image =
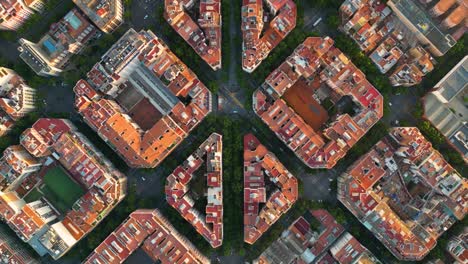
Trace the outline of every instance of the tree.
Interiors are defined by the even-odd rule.
[[[327,17],[326,21],[327,25],[329,25],[331,27],[335,28],[339,27],[340,23],[340,17],[339,19],[338,15],[334,14],[335,15],[331,15]]]
[[[423,134],[433,143],[434,147],[439,148],[444,142],[445,144],[445,137],[434,127],[432,125],[429,121],[423,121],[418,124],[418,127]]]

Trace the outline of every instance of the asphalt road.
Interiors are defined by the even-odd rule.
[[[9,61],[11,63],[15,63],[20,59],[19,56],[19,51],[17,50],[18,44],[16,41],[11,41],[5,40],[0,38],[0,56],[5,59]]]
[[[417,96],[413,95],[411,91],[406,92],[408,93],[402,94],[395,94],[390,97],[388,102],[386,102],[390,109],[390,111],[383,121],[392,126],[396,126],[402,122],[400,121],[404,121],[411,125],[415,125],[419,120],[415,120],[412,114],[416,105],[420,99]]]
[[[157,25],[159,20],[158,15],[157,9],[163,4],[162,0],[133,0],[131,10],[131,20],[130,22],[133,28],[137,30],[148,28],[151,26]]]
[[[305,165],[288,150],[286,145],[277,139],[273,133],[260,130],[255,124],[259,119],[251,109],[245,109],[243,103],[247,100],[251,100],[251,95],[246,93],[247,89],[239,89],[237,70],[241,65],[241,47],[231,47],[236,43],[235,38],[240,36],[240,27],[234,19],[234,14],[228,22],[231,34],[224,36],[231,46],[230,63],[228,68],[221,71],[227,71],[229,79],[220,85],[219,96],[225,102],[216,114],[230,114],[237,117],[241,117],[246,120],[245,133],[251,131],[260,136],[261,141],[286,164],[289,170],[294,171],[304,184],[304,197],[311,200],[336,202],[336,196],[330,188],[330,181],[335,179],[347,168],[335,168],[330,170],[313,173],[307,173]],[[140,197],[150,197],[161,196],[160,203],[154,207],[165,206],[163,187],[165,178],[168,174],[167,169],[159,167],[150,171],[144,170],[130,169],[124,172],[129,179],[129,183],[137,185],[137,192]],[[55,79],[49,84],[37,88],[44,96],[45,111],[48,113],[75,113],[73,106],[74,96],[72,90],[74,84],[67,84]],[[157,24],[159,20],[157,8],[164,3],[160,0],[133,0],[132,7],[131,25],[138,30]],[[405,94],[394,95],[389,99],[390,114],[384,119],[387,124],[394,124],[396,120],[401,121],[405,120],[414,125],[416,120],[412,119],[411,112],[418,99],[418,97],[409,92]],[[317,30],[320,34],[333,36],[337,29],[329,29],[323,21],[315,27],[311,26],[319,17],[326,18],[326,11],[312,8],[305,8],[305,27],[309,30]],[[0,39],[0,55],[14,63],[19,59],[16,42],[11,42]],[[139,250],[125,263],[149,263]],[[238,256],[220,257],[220,263],[243,263],[242,257]],[[181,143],[176,152],[192,147],[194,140],[193,136],[190,136]],[[212,80],[219,80],[221,74],[214,74],[208,71],[202,73]],[[249,81],[251,91],[258,85]],[[82,119],[73,114],[72,119]],[[175,158],[174,152],[167,159]]]

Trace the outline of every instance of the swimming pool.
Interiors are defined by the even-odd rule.
[[[69,12],[65,17],[64,19],[69,23],[74,30],[77,30],[82,24],[82,23],[78,17],[72,12]]]
[[[43,46],[45,46],[49,52],[50,53],[52,53],[56,51],[57,49],[54,44],[49,40],[51,39],[47,39],[43,42]]]

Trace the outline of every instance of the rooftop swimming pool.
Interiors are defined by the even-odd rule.
[[[64,19],[69,23],[74,30],[77,30],[82,24],[81,20],[75,15],[73,11],[71,11],[66,15]]]
[[[57,49],[53,43],[52,43],[50,39],[46,39],[43,43],[43,46],[47,49],[49,53],[54,53]]]

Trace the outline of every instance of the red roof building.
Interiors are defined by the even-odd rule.
[[[154,210],[140,209],[135,211],[97,247],[92,254],[87,257],[83,264],[118,264],[122,263],[136,250],[141,246],[145,253],[156,262],[159,261],[163,264],[182,263],[207,264],[211,262],[204,255],[195,248],[193,244],[177,231],[161,213],[156,209]]]
[[[191,0],[164,0],[164,17],[171,26],[195,51],[213,70],[217,70],[221,68],[222,60],[221,48],[222,44],[221,27],[222,22],[221,9],[221,0],[202,0],[198,2],[199,6],[199,17],[197,22],[193,21],[187,11],[193,7],[196,1]]]
[[[270,74],[253,96],[253,108],[256,113],[285,144],[308,166],[312,168],[332,168],[380,119],[383,115],[383,98],[376,88],[366,79],[364,74],[338,49],[333,46],[333,40],[328,37],[324,38],[310,37],[303,42],[285,62]],[[353,106],[354,111],[344,111],[333,118],[331,122],[325,125],[328,117],[327,112],[320,104],[328,100],[335,104],[349,100]]]
[[[269,0],[265,1],[266,6],[271,14],[274,18],[270,21],[268,25],[264,26],[264,20],[267,16],[264,12],[263,1],[259,0],[243,0],[243,4],[241,13],[242,17],[242,23],[241,27],[243,36],[243,51],[242,64],[243,70],[250,73],[253,72],[276,46],[296,27],[297,13],[297,9],[293,0]]]
[[[381,262],[368,250],[362,245],[338,223],[328,211],[320,209],[318,210],[312,210],[294,221],[281,235],[278,239],[263,252],[258,259],[254,260],[253,264],[266,264],[285,263],[304,264],[308,263],[331,264],[335,263],[346,264],[362,263],[373,264],[371,263],[380,264]],[[318,222],[319,226],[315,226],[312,222]]]
[[[0,161],[0,190],[5,192],[17,189],[22,182],[31,174],[38,171],[41,167],[42,163],[41,163],[35,158],[30,155],[23,147],[18,145],[14,145],[6,148]]]
[[[433,149],[430,142],[423,137],[417,128],[404,128],[400,127],[392,129],[388,136],[377,143],[371,150],[352,165],[338,180],[338,198],[398,259],[410,261],[422,260],[435,246],[438,238],[451,226],[458,220],[462,220],[467,213],[468,183],[460,174],[447,163],[440,153]]]
[[[166,199],[169,204],[180,213],[183,218],[193,225],[197,232],[205,238],[214,249],[222,245],[223,237],[223,196],[222,173],[222,136],[215,133],[205,140],[193,154],[189,156],[185,162],[177,167],[172,174],[168,176],[165,188]],[[195,179],[195,172],[199,170],[203,165],[207,166],[205,175],[207,184],[206,196],[207,202],[205,210],[205,215],[195,208],[195,199],[188,193],[190,181]],[[206,157],[206,162],[203,158]]]
[[[29,242],[42,255],[48,253],[55,259],[60,258],[86,235],[91,232],[126,195],[126,177],[117,170],[69,121],[61,119],[52,119],[42,118],[35,122],[32,127],[23,132],[20,138],[21,146],[12,146],[17,153],[14,158],[22,157],[23,162],[10,162],[10,166],[19,172],[40,173],[35,170],[30,170],[37,167],[26,166],[22,164],[30,161],[36,166],[37,164],[50,166],[55,160],[76,181],[86,188],[88,192],[81,197],[66,214],[58,219],[59,212],[55,210],[53,205],[44,199],[37,200],[26,204],[24,200],[19,197],[14,188],[7,186],[8,192],[0,194],[0,206],[3,212],[2,218],[25,242]],[[18,187],[25,177],[21,176],[11,183]],[[4,158],[8,160],[13,158],[8,149],[4,154]]]
[[[87,75],[88,80],[79,80],[74,89],[75,95],[75,106],[87,124],[123,158],[129,166],[137,168],[148,168],[155,167],[171,153],[183,140],[211,111],[211,93],[200,81],[195,74],[174,55],[165,44],[150,31],[142,31],[138,33],[131,28],[102,57],[101,61],[96,64]]]
[[[73,2],[77,5],[90,20],[101,30],[105,33],[111,33],[117,29],[124,21],[124,6],[122,0],[99,0],[95,1],[87,0],[74,0]]]
[[[281,216],[287,212],[298,199],[298,184],[297,180],[284,166],[276,157],[273,153],[269,152],[259,141],[255,136],[251,134],[244,135],[244,242],[251,244],[255,243],[269,227],[275,223]],[[274,183],[276,190],[267,198],[266,185],[266,177],[268,177],[270,182]]]
[[[387,4],[381,1],[371,0],[367,1],[355,0],[347,0],[340,6],[340,12],[342,19],[341,29],[358,44],[361,50],[367,54],[382,74],[390,71],[389,78],[392,85],[409,87],[420,83],[425,75],[434,69],[435,61],[426,49],[429,45],[425,41],[418,40],[422,35],[432,35],[436,39],[444,34],[430,20],[427,16],[422,14],[426,11],[419,10],[419,5],[414,5],[413,1]],[[414,16],[416,21],[425,21],[421,29],[426,32],[414,33],[411,29],[411,21],[401,18],[399,9],[407,6],[408,13]],[[447,9],[446,1],[453,5],[455,1],[449,0],[440,0],[432,9],[435,14]],[[451,39],[451,46],[457,42],[449,35],[444,35],[442,39],[428,41],[444,43]],[[467,27],[461,26],[464,32]],[[437,32],[433,34],[427,32]]]
[[[12,129],[14,122],[35,110],[36,91],[27,85],[21,76],[20,76],[14,71],[4,67],[0,67],[0,136],[4,135]]]

